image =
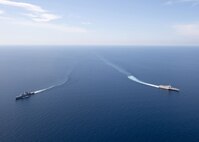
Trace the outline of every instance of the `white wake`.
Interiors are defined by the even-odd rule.
[[[72,79],[70,79],[71,77],[72,71],[73,73],[73,67],[69,72],[66,79],[64,79],[66,80],[60,83],[58,83],[54,85],[50,86],[46,88],[34,91],[33,92],[33,93],[38,94],[48,90],[52,89],[56,87],[61,86],[65,84],[70,83],[68,82]]]
[[[128,78],[129,79],[138,83],[152,87],[159,88],[159,86],[157,85],[151,84],[140,80],[127,71],[120,67],[112,63],[106,59],[100,56],[98,56],[100,59],[101,60],[106,64],[110,66],[119,72],[127,76]]]
[[[112,63],[104,58],[100,56],[98,56],[104,63],[110,66],[115,69],[121,73],[126,75],[129,76],[132,74],[130,73],[118,66]]]
[[[152,84],[144,82],[131,75],[127,77],[129,78],[129,79],[141,84],[153,87],[158,88],[160,87],[157,85]]]
[[[40,90],[34,91],[32,91],[36,94],[49,90],[62,85],[66,84],[69,80],[68,78],[67,80],[61,83],[54,85],[51,86]]]

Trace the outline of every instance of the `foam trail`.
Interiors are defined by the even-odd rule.
[[[123,69],[110,62],[102,57],[98,56],[103,62],[112,67],[121,73],[127,75],[128,76],[132,74]]]
[[[138,83],[152,87],[159,88],[159,86],[157,85],[152,84],[144,82],[136,78],[135,76],[131,75],[132,74],[127,71],[123,69],[112,63],[104,58],[100,56],[98,56],[103,62],[115,69],[119,72],[125,75],[127,75],[128,79],[129,79]]]
[[[63,85],[69,81],[69,79],[68,79],[62,83],[55,85],[53,85],[44,89],[39,90],[35,91],[32,91],[36,94],[37,94],[48,90],[59,86]]]
[[[153,87],[158,88],[160,87],[157,85],[152,84],[144,82],[131,75],[132,76],[128,76],[129,79],[141,84]]]

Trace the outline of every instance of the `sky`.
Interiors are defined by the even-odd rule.
[[[199,0],[121,0],[0,0],[0,45],[199,45]]]

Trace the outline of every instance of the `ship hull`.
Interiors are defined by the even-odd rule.
[[[16,100],[25,99],[31,97],[29,96],[16,96]]]
[[[159,85],[159,89],[167,90],[170,91],[174,91],[178,92],[181,91],[177,88],[172,87],[168,85]]]
[[[16,96],[16,100],[25,99],[31,97],[29,96],[36,94],[33,92],[27,92],[29,93],[25,93],[18,96]]]

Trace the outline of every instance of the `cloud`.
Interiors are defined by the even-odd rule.
[[[92,34],[91,31],[90,31],[85,28],[80,27],[76,26],[71,26],[63,24],[59,24],[47,22],[36,22],[28,20],[23,19],[18,19],[12,18],[8,19],[1,20],[0,25],[0,45],[29,45],[55,45],[73,44],[80,43],[85,40],[86,36]]]
[[[61,17],[52,14],[46,13],[35,14],[29,13],[25,13],[27,14],[22,14],[29,17],[34,21],[37,22],[48,22],[59,18]]]
[[[199,24],[182,24],[178,25],[175,25],[174,28],[178,34],[185,36],[194,37],[199,37]]]
[[[25,10],[31,12],[29,13],[23,14],[29,17],[34,21],[39,22],[47,22],[58,19],[61,17],[59,16],[58,16],[49,12],[41,7],[37,5],[31,4],[30,3],[18,2],[7,0],[0,0],[0,4],[3,5],[16,7],[21,8]]]
[[[194,6],[195,6],[199,4],[199,0],[169,0],[165,2],[166,5],[170,5],[178,3],[191,3],[193,7]]]
[[[0,14],[3,14],[5,12],[1,10],[0,9]]]

